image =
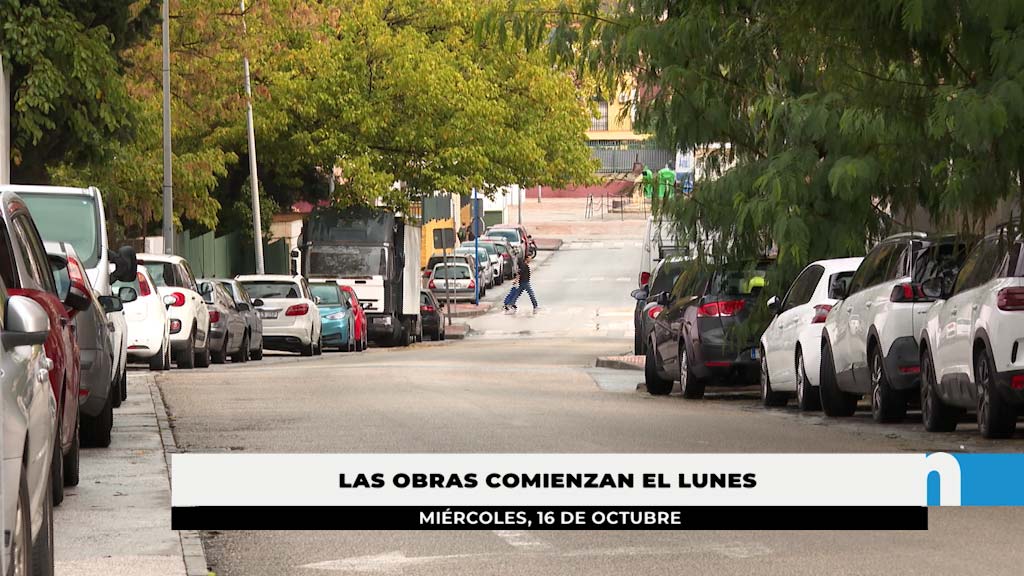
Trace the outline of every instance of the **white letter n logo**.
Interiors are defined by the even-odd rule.
[[[925,456],[927,477],[927,506],[961,506],[961,469],[958,461],[953,455],[946,453],[932,453]]]

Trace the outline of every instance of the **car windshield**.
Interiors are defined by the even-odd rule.
[[[486,253],[490,255],[494,255],[498,254],[495,244],[489,243],[479,242],[479,246],[481,250],[486,251]]]
[[[954,242],[941,242],[930,246],[919,254],[916,259],[913,272],[913,282],[922,283],[927,280],[938,277],[951,281],[956,277],[969,251],[969,247],[966,243]]]
[[[244,281],[243,284],[252,298],[288,298],[295,299],[300,298],[300,288],[295,282],[289,281]]]
[[[765,286],[767,271],[761,268],[745,270],[726,270],[716,274],[709,293],[719,296],[754,297],[758,296]]]
[[[24,192],[19,194],[27,204],[41,236],[47,241],[66,242],[73,246],[86,268],[95,268],[100,257],[100,240],[98,224],[98,216],[95,201],[92,197],[74,194],[29,193]]]
[[[344,246],[318,245],[310,248],[309,253],[309,275],[313,277],[361,277],[378,275],[385,276],[387,269],[386,250],[378,246]]]
[[[468,267],[464,266],[449,266],[447,267],[442,265],[435,268],[432,276],[436,279],[444,279],[448,278],[455,279],[470,279],[470,271]]]
[[[520,236],[518,232],[514,230],[492,230],[487,232],[487,236],[498,236],[502,237],[506,239],[512,243],[516,243],[520,242]]]
[[[310,283],[310,290],[313,296],[321,298],[319,304],[326,306],[341,306],[341,298],[340,291],[336,284],[318,283]]]

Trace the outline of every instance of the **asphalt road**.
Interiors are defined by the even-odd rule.
[[[474,333],[465,341],[422,344],[403,350],[374,349],[362,354],[330,354],[316,360],[277,355],[261,362],[166,374],[160,381],[179,446],[189,451],[302,452],[581,452],[592,453],[779,452],[881,452],[951,450],[1022,450],[1023,437],[1000,443],[982,441],[968,425],[953,435],[929,435],[911,418],[899,425],[876,426],[865,413],[840,423],[787,410],[760,409],[754,392],[716,391],[700,402],[685,401],[676,396],[655,399],[636,389],[642,373],[592,368],[597,356],[625,353],[631,346],[630,292],[640,250],[632,242],[575,244],[538,265],[534,280],[542,308],[535,316],[524,299],[516,316],[496,312],[473,320]],[[932,509],[928,532],[213,532],[205,534],[209,562],[218,575],[341,574],[450,574],[595,575],[700,573],[731,574],[892,574],[1019,573],[1024,554],[1016,544],[1024,513],[1016,509]],[[884,490],[882,479],[864,490]]]

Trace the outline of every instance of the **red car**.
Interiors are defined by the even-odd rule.
[[[77,485],[79,480],[79,422],[80,352],[70,313],[88,306],[88,300],[75,298],[69,294],[67,305],[59,299],[52,272],[51,266],[62,268],[68,266],[67,260],[56,256],[48,257],[42,239],[26,206],[14,192],[5,192],[0,197],[0,276],[8,287],[10,294],[29,297],[43,307],[50,319],[50,332],[44,344],[44,351],[53,364],[49,374],[51,388],[57,403],[56,441],[51,468],[54,506],[63,501],[64,485]],[[87,282],[84,271],[78,268],[78,283]]]
[[[519,231],[521,241],[526,249],[528,255],[532,258],[536,257],[537,249],[536,243],[523,225],[519,224],[496,224],[490,228],[493,229],[507,229]]]
[[[351,286],[340,285],[341,290],[349,296],[351,308],[355,317],[355,327],[357,336],[356,351],[362,351],[366,349],[368,340],[367,336],[368,330],[366,315],[364,310],[357,297],[355,290]]]

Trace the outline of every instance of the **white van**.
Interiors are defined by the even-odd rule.
[[[94,187],[85,188],[13,185],[2,188],[17,192],[28,206],[39,231],[45,241],[69,243],[73,247],[87,269],[87,274],[97,296],[112,296],[112,283],[119,280],[130,282],[135,279],[136,265],[134,249],[126,246],[115,252],[109,249],[104,205],[100,191]],[[126,396],[127,325],[123,311],[107,313],[107,319],[113,326],[110,335],[111,341],[108,347],[80,338],[83,390],[88,384],[95,354],[106,353],[110,355],[110,391],[115,408]],[[90,394],[81,404],[82,414],[89,416],[100,410],[106,398],[101,394]],[[104,388],[92,383],[90,391]]]
[[[675,232],[674,223],[648,216],[642,247],[640,269],[638,280],[639,287],[646,286],[653,271],[659,262],[667,256],[686,251],[677,245],[677,238]]]

